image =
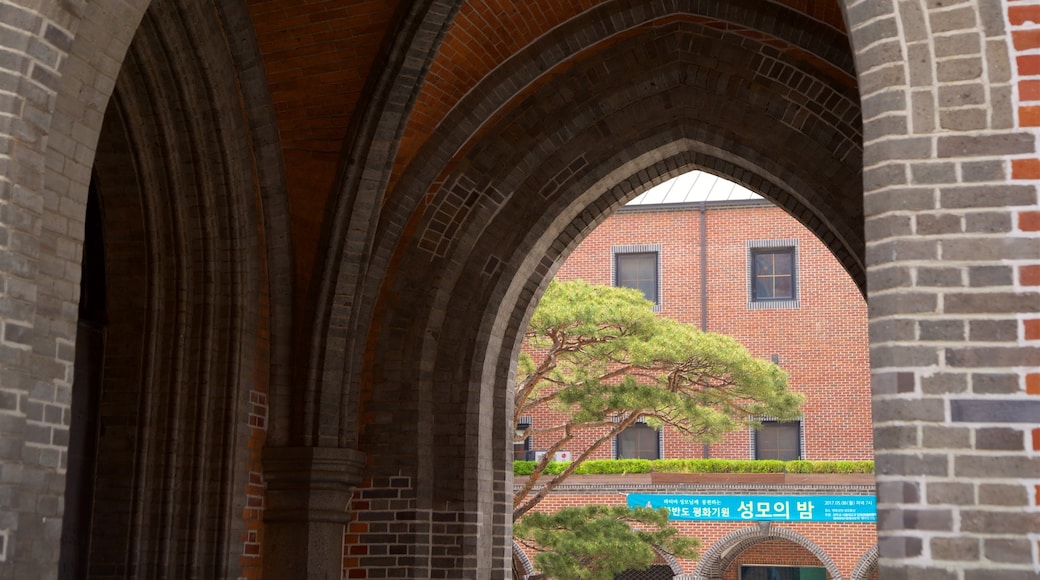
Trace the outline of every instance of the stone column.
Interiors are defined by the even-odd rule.
[[[351,449],[312,447],[265,448],[263,455],[263,466],[267,484],[264,514],[264,549],[263,554],[265,577],[284,579],[340,580],[342,574],[343,560],[344,526],[348,519],[347,507],[356,485],[360,483],[366,456],[362,452]]]

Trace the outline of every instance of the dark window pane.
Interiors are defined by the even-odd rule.
[[[826,569],[821,567],[798,567],[757,565],[755,566],[741,566],[740,571],[740,580],[821,580],[826,578]]]
[[[645,570],[629,570],[621,573],[615,576],[615,580],[672,580],[675,576],[670,566],[662,565],[654,565]]]
[[[529,457],[532,446],[532,438],[528,436],[521,441],[514,441],[514,460],[530,460],[534,458]],[[528,430],[532,426],[528,423],[518,423],[516,429],[519,434]]]
[[[773,258],[772,254],[758,254],[755,258],[756,269],[755,267],[756,276],[767,276],[773,273]]]
[[[757,278],[755,282],[755,296],[760,299],[771,298],[772,296],[772,289],[770,285],[771,279]]]
[[[752,250],[752,300],[765,300],[788,299],[795,298],[794,248],[780,248],[782,249]]]
[[[798,459],[800,455],[800,421],[786,422],[769,421],[762,423],[762,428],[756,432],[755,438],[756,442],[756,459],[766,459],[788,461]]]
[[[658,301],[657,254],[652,252],[649,253],[616,254],[616,286],[634,288],[643,292],[647,299],[656,303]]]
[[[637,424],[626,429],[617,436],[617,458],[650,459],[659,459],[659,432],[644,424]]]

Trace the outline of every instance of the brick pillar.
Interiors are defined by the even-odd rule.
[[[264,449],[263,464],[267,486],[264,515],[264,553],[265,577],[289,580],[339,580],[342,574],[344,526],[348,519],[347,507],[355,487],[361,480],[361,472],[364,465],[364,453],[350,449],[311,447],[283,447]]]

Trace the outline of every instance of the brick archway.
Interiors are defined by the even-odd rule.
[[[852,580],[869,580],[872,578],[877,578],[878,559],[879,555],[878,550],[878,546],[875,545],[865,552],[857,563],[852,572],[850,578]]]
[[[413,505],[436,512],[445,505],[470,506],[479,523],[482,504],[505,486],[507,474],[496,468],[494,480],[471,471],[481,464],[504,462],[504,397],[515,341],[532,300],[570,248],[607,213],[644,188],[684,170],[702,168],[732,177],[790,208],[841,253],[850,271],[858,271],[856,203],[831,203],[837,191],[854,200],[858,194],[860,165],[857,146],[858,132],[854,94],[827,93],[838,106],[829,137],[811,135],[813,124],[786,124],[781,111],[791,111],[790,89],[776,77],[755,72],[762,46],[739,36],[720,35],[683,14],[659,27],[651,18],[643,28],[607,12],[573,24],[576,30],[610,30],[598,59],[579,58],[583,45],[568,47],[565,75],[547,69],[546,79],[526,79],[531,67],[519,59],[513,76],[493,79],[500,86],[530,86],[498,106],[491,104],[504,93],[490,85],[458,111],[486,111],[486,118],[450,120],[432,148],[402,175],[383,210],[385,228],[369,267],[369,283],[353,303],[369,311],[358,318],[366,323],[351,335],[372,337],[352,374],[359,377],[361,412],[396,405],[395,420],[363,425],[360,443],[377,467],[415,461]],[[596,71],[605,62],[625,62],[624,54],[632,54],[626,73],[632,84],[616,85]],[[727,84],[760,88],[752,101],[732,100],[718,90]],[[755,135],[718,129],[727,120],[760,124]],[[780,161],[772,154],[788,140],[807,143]],[[418,362],[387,374],[383,356]],[[475,443],[469,451],[436,444],[460,436]],[[716,74],[726,82],[701,86],[698,78]],[[481,485],[464,485],[455,475],[466,473]],[[796,82],[841,87],[804,76]],[[524,56],[535,60],[547,47],[537,46]],[[440,408],[440,399],[460,402],[454,408]],[[785,55],[776,55],[776,71],[784,70]],[[559,93],[571,95],[568,103],[553,100]],[[703,110],[687,103],[716,103]],[[461,368],[453,358],[460,355],[468,361]],[[565,48],[568,38],[553,41]],[[625,22],[614,31],[610,22]]]
[[[1010,549],[1009,574],[1035,572],[1035,543],[1021,540],[1036,529],[1036,347],[1037,111],[1020,79],[1035,80],[1031,53],[1018,54],[1011,37],[1034,21],[1014,2],[843,1],[840,6],[814,2],[821,12],[806,16],[780,2],[655,0],[651,2],[570,3],[528,27],[508,26],[541,5],[483,15],[484,3],[428,0],[403,5],[386,27],[385,57],[346,82],[370,86],[363,109],[324,143],[346,141],[336,182],[326,184],[337,204],[296,209],[326,214],[327,256],[314,289],[293,288],[293,260],[313,257],[292,252],[275,116],[293,107],[268,100],[264,75],[286,74],[252,46],[253,16],[267,3],[169,1],[159,24],[177,24],[172,11],[187,9],[202,25],[169,32],[169,60],[188,73],[169,101],[221,120],[196,146],[215,155],[217,171],[176,170],[203,193],[230,184],[196,222],[205,250],[225,257],[212,280],[222,298],[210,303],[205,283],[190,287],[184,304],[197,311],[231,305],[231,319],[269,307],[271,343],[254,326],[190,323],[187,334],[197,348],[185,368],[213,370],[199,375],[271,382],[271,442],[332,452],[322,466],[355,471],[355,445],[373,458],[367,491],[401,500],[402,541],[423,552],[444,541],[460,548],[448,565],[485,578],[508,568],[508,523],[496,519],[507,484],[505,391],[519,327],[559,258],[598,219],[638,190],[685,168],[704,167],[766,192],[820,235],[869,293],[882,536],[879,565],[882,574],[927,566],[971,578],[997,563],[950,549],[949,536],[968,533],[983,548]],[[148,4],[146,0],[15,0],[2,3],[5,93],[0,102],[0,249],[3,263],[1,364],[4,439],[14,446],[3,473],[24,475],[3,489],[29,498],[2,517],[0,567],[22,577],[46,574],[54,560],[44,547],[56,541],[41,518],[55,519],[61,502],[61,423],[27,418],[27,405],[48,404],[61,411],[69,384],[78,256],[87,187],[105,109]],[[500,24],[493,32],[521,31],[501,53],[468,60],[464,48],[486,22]],[[756,144],[725,97],[736,86],[764,139]],[[292,294],[313,291],[314,314],[305,325],[295,317]],[[462,532],[434,537],[432,521],[452,521]],[[166,76],[165,59],[152,58],[143,73]],[[272,294],[229,298],[226,293],[247,293],[256,280]],[[236,532],[240,523],[231,518],[212,524]],[[862,105],[862,134],[856,128],[855,101]],[[273,366],[250,370],[250,355]],[[414,565],[421,577],[431,566],[428,558]],[[803,154],[814,176],[792,159]]]
[[[801,546],[809,551],[826,568],[829,578],[833,580],[842,580],[842,575],[837,566],[823,549],[802,535],[792,530],[777,526],[770,526],[767,531],[757,527],[744,528],[730,533],[718,540],[700,558],[693,575],[694,580],[719,580],[730,565],[743,551],[758,543],[773,539],[782,539]]]

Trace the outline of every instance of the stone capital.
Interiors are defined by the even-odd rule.
[[[264,514],[265,522],[323,522],[343,524],[348,520],[347,506],[356,486],[360,483],[365,462],[365,454],[354,449],[315,447],[276,447],[265,449],[263,453],[264,476],[267,484]]]

